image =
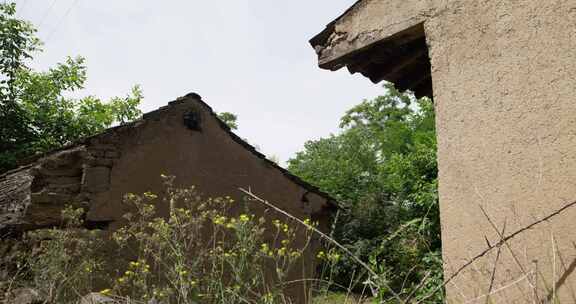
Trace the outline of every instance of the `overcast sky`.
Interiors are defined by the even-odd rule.
[[[88,79],[84,94],[107,98],[118,95],[125,95],[134,84],[141,84],[145,98],[140,108],[145,112],[155,109],[178,97],[190,92],[196,92],[217,111],[228,111],[239,115],[239,135],[258,145],[264,154],[278,156],[283,163],[303,148],[305,141],[322,137],[338,131],[338,121],[345,111],[362,100],[379,95],[384,89],[359,75],[350,75],[345,69],[335,72],[318,69],[316,56],[308,41],[356,0],[303,0],[281,1],[247,0],[184,0],[180,1],[120,0],[17,0],[19,15],[38,26],[38,35],[45,43],[43,53],[37,55],[32,66],[43,70],[64,60],[66,56],[83,56],[87,59]]]

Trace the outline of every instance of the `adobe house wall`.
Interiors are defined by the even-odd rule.
[[[187,100],[170,106],[145,118],[137,128],[126,129],[126,134],[114,134],[116,139],[96,139],[102,141],[116,141],[118,157],[109,173],[110,190],[99,194],[91,208],[88,218],[95,221],[120,220],[117,201],[126,193],[142,193],[146,191],[161,193],[162,188],[160,174],[176,176],[176,183],[183,186],[195,185],[206,197],[230,195],[240,201],[243,196],[238,188],[252,189],[253,192],[300,218],[310,217],[314,214],[318,215],[327,204],[326,199],[302,187],[288,178],[264,159],[257,157],[230,136],[204,105],[195,101]],[[192,130],[186,127],[183,117],[191,111],[200,116],[200,130]]]
[[[121,217],[127,210],[122,209],[121,198],[127,193],[142,193],[148,191],[155,193],[162,193],[161,174],[176,176],[175,184],[183,186],[195,185],[203,197],[220,197],[228,195],[235,199],[235,207],[231,212],[238,214],[245,212],[243,201],[244,195],[237,188],[251,189],[255,193],[300,219],[310,218],[321,221],[323,231],[327,229],[327,210],[322,210],[328,203],[325,198],[309,191],[289,179],[264,159],[257,157],[244,146],[234,140],[206,106],[193,100],[185,100],[176,103],[145,118],[137,128],[127,129],[127,134],[116,134],[118,158],[109,172],[110,187],[108,191],[97,194],[92,203],[87,219],[95,222],[110,221],[112,231],[123,224]],[[302,261],[306,267],[296,267],[291,277],[294,280],[314,277],[316,263],[314,252],[320,244],[315,240]],[[264,216],[270,223],[274,218],[284,219],[284,217],[257,202],[252,202],[246,207],[258,216]],[[291,286],[289,293],[297,303],[306,303],[303,284],[299,283]],[[184,123],[184,116],[191,111],[200,117],[200,130],[191,130]],[[168,215],[168,205],[162,205],[158,207],[160,214]],[[295,246],[304,246],[305,238],[301,232]],[[274,235],[267,234],[265,238],[272,242]],[[301,273],[304,268],[307,274]]]
[[[317,52],[322,67],[336,69],[343,66],[374,65],[383,60],[374,60],[376,49],[384,56],[402,47],[401,33],[417,22],[422,22],[429,53],[433,94],[423,94],[433,98],[437,115],[439,182],[445,278],[449,278],[461,267],[483,254],[454,278],[446,287],[450,303],[486,303],[485,294],[492,293],[491,303],[524,303],[547,302],[556,294],[561,303],[576,303],[576,234],[576,206],[569,205],[576,200],[576,74],[576,0],[535,1],[531,0],[502,1],[360,1],[348,12],[311,41]],[[361,72],[369,77],[375,72],[363,66]],[[505,243],[500,236],[510,237]],[[353,41],[366,41],[358,45]]]
[[[244,203],[244,195],[238,188],[250,189],[253,193],[301,219],[309,218],[320,223],[320,229],[326,231],[330,209],[334,206],[330,198],[313,187],[304,183],[269,161],[241,139],[229,131],[228,127],[215,117],[214,112],[195,94],[189,94],[156,111],[145,114],[142,119],[133,123],[108,130],[71,147],[52,153],[24,167],[0,176],[0,239],[13,232],[58,225],[61,221],[61,211],[67,203],[87,208],[86,221],[88,226],[114,231],[125,223],[122,217],[129,209],[122,201],[124,194],[150,192],[163,195],[161,175],[173,175],[177,186],[194,186],[204,198],[230,196],[237,201],[230,215],[248,212],[265,217],[269,223],[274,219],[287,220],[283,216],[257,202]],[[287,279],[294,280],[314,277],[316,264],[315,252],[319,245],[319,238],[314,238],[308,250],[300,260],[302,265],[294,269]],[[287,287],[287,293],[295,303],[306,303],[309,282],[300,281]],[[19,244],[12,242],[2,242],[0,246],[0,270],[9,260]],[[102,247],[102,254],[111,257],[111,262],[124,254]],[[306,229],[299,229],[295,246],[304,246]],[[198,123],[196,129],[190,129],[184,119],[191,114]],[[158,204],[159,215],[168,215],[168,205]],[[274,232],[262,236],[271,242],[274,238]]]
[[[576,78],[576,1],[471,1],[452,4],[449,11],[426,22],[426,35],[429,42],[437,117],[439,170],[439,188],[443,226],[443,245],[447,276],[456,267],[487,247],[484,236],[494,245],[499,239],[498,234],[481,211],[481,205],[498,229],[505,229],[505,235],[523,228],[576,200]],[[557,284],[561,303],[575,302],[576,275],[567,267],[576,260],[576,249],[573,245],[576,240],[576,208],[571,208],[551,220],[521,234],[509,242],[515,255],[503,247],[496,275],[499,285],[511,283],[526,275],[527,279],[494,298],[500,303],[525,303],[548,298]],[[496,251],[477,265],[480,276],[471,270],[455,282],[467,297],[487,293]],[[452,300],[460,296],[454,284],[448,290]],[[538,285],[535,296],[531,285]]]

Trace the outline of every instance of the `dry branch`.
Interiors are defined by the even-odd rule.
[[[239,187],[239,190],[252,198],[257,201],[269,207],[291,219],[301,224],[310,229],[316,233],[321,237],[330,242],[342,250],[352,258],[356,262],[368,271],[372,277],[379,277],[366,263],[361,260],[345,247],[332,238],[311,225],[307,224],[303,221],[283,210],[271,203],[257,196],[250,191]],[[396,292],[395,292],[384,282],[386,288],[392,293],[394,298],[400,303],[405,303]]]

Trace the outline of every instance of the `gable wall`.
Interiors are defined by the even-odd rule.
[[[117,220],[122,216],[118,214],[118,203],[124,193],[142,193],[146,191],[160,193],[162,189],[160,174],[176,176],[176,184],[184,186],[194,185],[207,197],[223,196],[228,195],[240,199],[242,196],[238,188],[251,188],[253,192],[295,215],[301,218],[309,217],[314,213],[320,212],[326,204],[326,199],[312,192],[305,195],[310,203],[303,203],[301,199],[308,191],[287,178],[282,173],[235,141],[231,137],[210,114],[206,107],[199,103],[191,101],[172,105],[141,122],[136,128],[127,129],[125,133],[117,134],[118,150],[119,158],[115,162],[110,172],[110,190],[98,195],[98,204],[93,204],[89,217],[95,220]],[[191,108],[202,113],[201,131],[190,130],[183,124],[183,117]]]
[[[139,125],[114,134],[115,138],[103,138],[97,139],[116,142],[118,155],[109,173],[109,189],[103,192],[95,193],[91,201],[87,219],[94,222],[109,222],[111,231],[123,225],[122,215],[129,210],[121,202],[123,195],[130,193],[142,193],[148,191],[161,195],[163,190],[160,174],[176,176],[175,184],[186,187],[194,185],[204,198],[230,196],[236,201],[230,215],[236,215],[246,212],[243,202],[245,195],[238,190],[239,187],[250,189],[261,198],[265,199],[300,219],[309,218],[320,221],[320,228],[327,232],[328,208],[326,199],[305,189],[286,177],[279,170],[255,155],[233,139],[221,126],[219,121],[212,117],[206,106],[197,101],[185,100],[171,105],[146,117]],[[316,238],[311,244],[308,250],[300,261],[303,265],[294,268],[288,280],[295,280],[314,277],[316,264],[315,252],[320,244]],[[283,216],[257,202],[252,202],[246,205],[256,217],[264,216],[269,224],[274,219],[286,220]],[[297,303],[305,303],[308,282],[301,281],[289,286],[287,294]],[[184,125],[183,116],[192,109],[201,115],[201,131],[190,130]],[[305,242],[304,229],[300,229],[294,246],[303,247]],[[271,228],[268,233],[263,236],[265,240],[272,241],[275,237],[275,228]],[[169,215],[168,205],[157,205],[160,214]],[[304,195],[308,202],[301,201]]]
[[[112,129],[86,140],[81,144],[52,153],[27,166],[0,176],[0,239],[8,233],[40,228],[61,225],[61,212],[65,205],[83,206],[88,209],[86,217],[88,228],[106,228],[111,232],[124,224],[123,215],[130,210],[122,202],[122,197],[129,192],[139,194],[149,191],[162,196],[163,188],[160,175],[174,175],[176,186],[188,187],[194,185],[204,198],[230,196],[237,202],[230,215],[235,216],[247,212],[266,217],[268,224],[274,219],[286,220],[281,215],[256,202],[243,204],[244,194],[239,191],[239,187],[250,189],[257,195],[301,219],[309,218],[320,221],[320,229],[327,231],[329,202],[327,198],[311,192],[292,180],[280,170],[248,149],[230,134],[213,115],[207,105],[190,97],[182,98],[159,110],[146,114],[143,119],[128,125]],[[320,244],[316,238],[301,260],[302,267],[295,267],[290,278],[296,280],[314,275],[316,262],[314,253]],[[293,284],[288,290],[288,294],[297,303],[305,303],[306,282]],[[184,115],[192,110],[201,117],[201,131],[188,129],[184,123]],[[115,257],[108,262],[119,261],[126,253],[117,252],[111,247],[101,248],[103,256]],[[0,253],[13,252],[19,250],[14,241],[0,246]],[[295,246],[303,246],[305,239],[303,233],[307,229],[301,229]],[[157,207],[161,215],[168,215],[168,206],[160,203]],[[0,258],[0,268],[5,264],[10,264],[10,254],[5,254],[6,260]],[[270,232],[263,237],[271,241],[275,236]]]

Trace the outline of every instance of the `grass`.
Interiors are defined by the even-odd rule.
[[[361,300],[359,296],[351,294],[332,292],[326,293],[328,294],[318,296],[313,299],[311,304],[373,304],[377,303],[376,300],[370,299],[363,299]]]

